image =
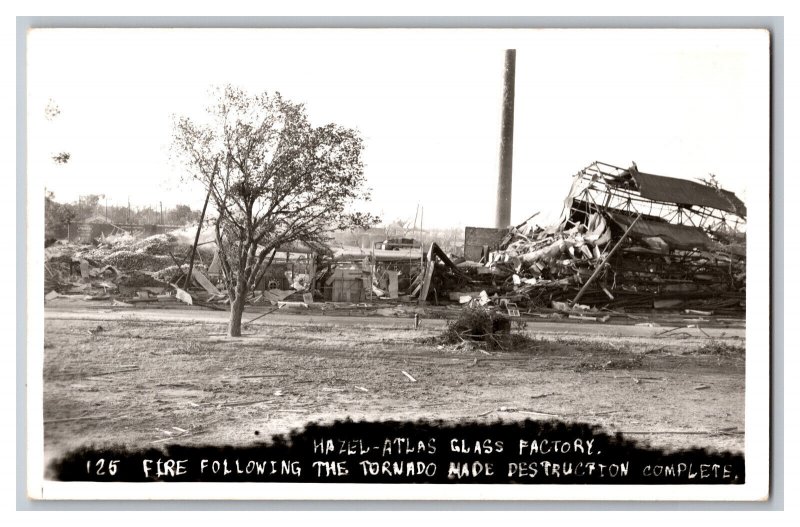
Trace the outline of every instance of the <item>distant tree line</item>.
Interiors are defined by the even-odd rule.
[[[200,216],[200,210],[194,210],[188,205],[179,204],[171,208],[167,207],[160,208],[158,204],[151,206],[128,206],[110,205],[103,194],[93,194],[82,196],[77,200],[72,202],[58,202],[53,192],[47,191],[45,197],[45,223],[47,228],[66,223],[81,223],[97,216],[102,216],[112,223],[117,224],[148,225],[158,224],[175,225],[182,225],[198,221]]]

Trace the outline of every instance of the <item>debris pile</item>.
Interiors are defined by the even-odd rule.
[[[587,225],[577,224],[566,230],[546,230],[539,227],[526,225],[520,228],[511,228],[500,249],[489,254],[487,265],[493,275],[502,279],[503,289],[526,299],[528,305],[541,306],[543,300],[547,305],[554,300],[563,300],[573,286],[579,286],[591,277],[597,264],[602,261],[611,241],[611,231],[605,219],[600,214],[593,214]]]
[[[155,272],[151,275],[153,279],[163,283],[175,283],[181,280],[189,271],[188,264],[177,265],[173,264],[166,267]],[[196,270],[206,275],[207,268],[203,263],[195,263],[193,267],[193,275]]]
[[[61,242],[52,244],[45,249],[45,287],[46,299],[51,300],[60,296],[76,296],[89,300],[101,300],[121,298],[125,302],[141,302],[157,296],[153,301],[175,301],[170,291],[170,285],[185,275],[178,270],[187,268],[178,259],[185,260],[192,246],[169,234],[163,234],[146,237],[139,237],[126,233],[98,238],[93,245],[79,245]],[[203,258],[208,259],[209,255],[198,250],[199,263],[194,266],[202,273],[207,268],[202,262]]]
[[[180,231],[146,237],[125,232],[111,236],[102,236],[89,245],[60,242],[50,244],[45,249],[45,300],[52,300],[61,297],[69,297],[87,300],[110,300],[113,306],[123,307],[141,303],[155,304],[180,302],[220,310],[226,309],[222,304],[229,304],[227,290],[216,287],[220,280],[219,263],[215,264],[216,246],[213,242],[198,243],[191,272],[193,279],[187,282],[186,277],[190,271],[188,263],[194,247],[194,238]],[[287,252],[286,258],[273,263],[272,271],[247,298],[247,303],[293,304],[306,305],[314,301],[311,291],[312,277],[304,271],[308,270],[308,255],[301,255],[305,263],[298,267],[296,256],[291,262]]]
[[[674,309],[721,313],[743,312],[745,303],[746,269],[745,237],[746,207],[733,193],[689,181],[640,173],[634,164],[629,170],[597,162],[576,174],[560,222],[555,226],[544,228],[529,221],[510,228],[498,246],[484,253],[480,262],[466,261],[454,264],[444,257],[435,265],[436,250],[430,251],[420,284],[431,284],[439,299],[446,293],[450,300],[470,305],[496,305],[514,303],[529,310],[553,310],[574,315],[576,311]],[[419,297],[421,301],[431,300],[423,286]]]
[[[434,343],[442,345],[455,345],[456,349],[477,347],[492,350],[518,349],[532,344],[533,340],[523,333],[512,331],[512,319],[493,307],[483,307],[478,306],[462,309],[457,319],[448,322],[443,332],[438,336],[433,338]]]
[[[608,313],[670,309],[694,315],[743,313],[745,304],[746,274],[746,206],[731,192],[711,185],[643,173],[634,165],[625,169],[596,161],[575,175],[558,224],[544,228],[533,222],[536,214],[523,223],[506,229],[466,228],[465,253],[471,260],[446,254],[436,242],[423,247],[367,248],[341,247],[322,254],[300,247],[279,248],[247,302],[307,308],[317,300],[321,307],[355,306],[397,315],[398,309],[386,309],[387,304],[417,303],[416,311],[428,304],[448,304],[509,317],[535,313],[598,321],[608,320]],[[66,294],[98,300],[119,296],[123,302],[179,301],[221,309],[229,300],[224,287],[218,287],[223,274],[212,239],[198,245],[190,280],[186,280],[196,237],[182,230],[141,238],[125,232],[96,239],[94,245],[80,246],[58,242],[46,247],[45,292],[50,299]],[[468,244],[469,232],[476,234]]]

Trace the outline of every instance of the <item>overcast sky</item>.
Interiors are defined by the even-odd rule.
[[[204,195],[202,189],[182,182],[183,169],[170,161],[171,114],[200,115],[209,102],[208,91],[212,85],[230,83],[252,91],[280,91],[286,98],[305,103],[313,124],[333,122],[358,129],[365,139],[366,176],[374,198],[367,208],[389,220],[414,217],[418,202],[424,209],[425,227],[493,226],[497,172],[504,49],[517,48],[512,220],[515,224],[541,210],[544,223],[557,217],[574,173],[595,160],[626,167],[634,160],[643,172],[693,179],[715,173],[723,185],[747,201],[748,186],[769,184],[769,53],[767,32],[740,30],[573,30],[435,31],[413,30],[44,30],[32,30],[28,44],[28,191],[53,190],[58,200],[73,200],[84,194],[106,194],[109,204],[165,206],[184,203],[200,209]],[[45,119],[45,107],[51,98],[62,112],[53,120]],[[72,155],[67,165],[55,165],[50,156],[64,150]]]

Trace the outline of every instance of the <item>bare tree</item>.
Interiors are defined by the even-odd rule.
[[[406,236],[409,232],[413,233],[416,228],[413,224],[411,219],[398,218],[394,221],[387,224],[384,228],[387,237],[392,236]]]
[[[279,249],[295,242],[301,242],[317,250],[326,250],[331,230],[371,226],[377,219],[370,215],[351,211],[351,205],[368,197],[361,158],[362,142],[356,131],[333,124],[315,127],[310,124],[303,105],[290,102],[277,93],[248,94],[237,88],[227,86],[216,91],[213,104],[207,110],[208,120],[201,123],[186,117],[175,118],[173,150],[185,164],[193,178],[201,182],[208,191],[216,211],[213,221],[223,275],[230,300],[229,336],[240,336],[242,316],[247,296],[266,273]]]
[[[54,162],[58,164],[67,164],[71,157],[71,154],[67,152],[61,152],[52,156],[51,156]]]
[[[716,175],[710,172],[708,178],[695,178],[700,182],[707,186],[719,191],[721,188],[719,181]]]
[[[44,111],[45,117],[48,121],[53,121],[62,113],[60,108],[53,99],[49,99]],[[62,151],[51,156],[54,162],[58,164],[64,164],[68,163],[71,157],[70,153]]]

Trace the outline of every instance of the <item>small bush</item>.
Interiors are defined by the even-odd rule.
[[[727,356],[742,355],[745,353],[745,348],[741,346],[737,346],[722,342],[712,341],[698,348],[694,351],[696,354],[703,355]]]
[[[512,327],[510,318],[496,311],[478,307],[478,308],[465,308],[457,319],[448,323],[444,331],[436,340],[439,344],[462,344],[466,342],[479,343],[487,349],[512,349],[527,345],[532,341],[527,336],[510,332]]]

